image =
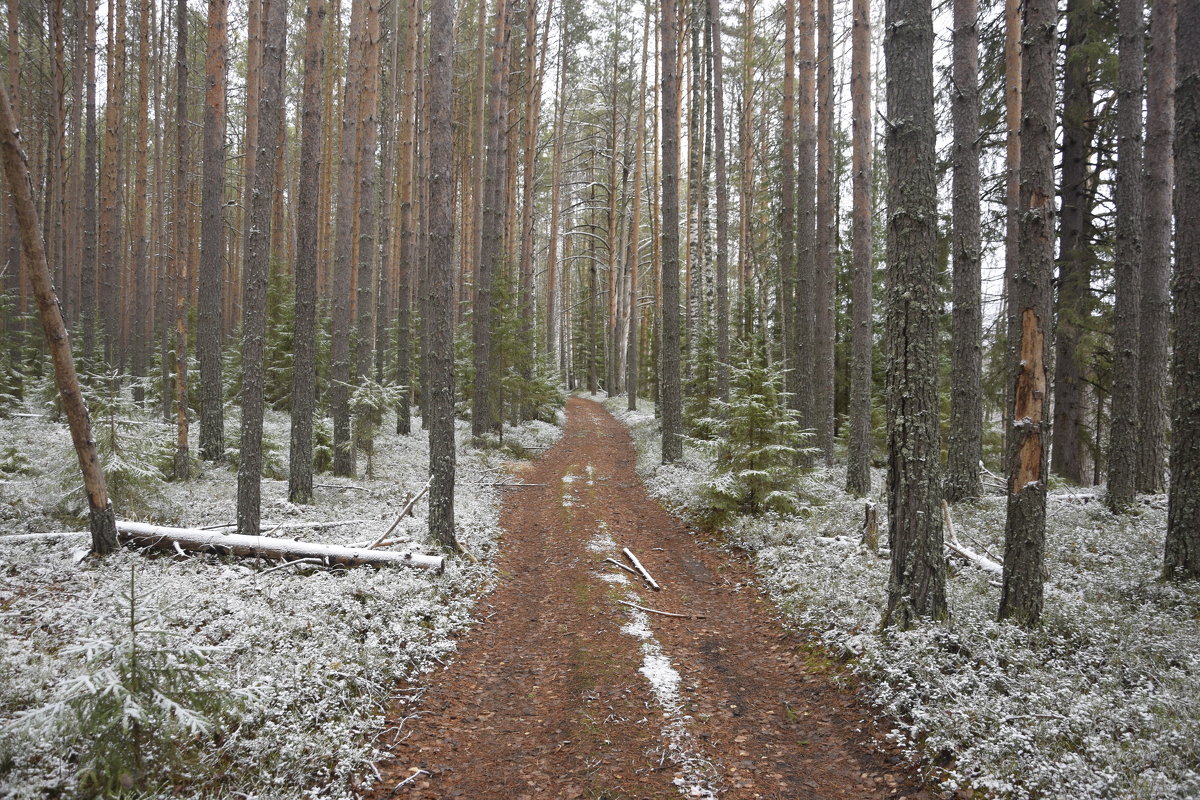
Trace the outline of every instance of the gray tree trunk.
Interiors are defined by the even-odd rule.
[[[243,271],[243,376],[240,402],[242,414],[238,476],[237,507],[238,533],[256,536],[260,531],[264,367],[266,324],[265,316],[272,219],[271,211],[280,119],[278,108],[283,99],[282,83],[286,32],[286,2],[270,0],[266,18],[260,85],[257,144],[252,202],[249,212],[250,234]]]
[[[854,0],[852,32],[852,182],[853,186],[852,235],[852,318],[848,437],[847,491],[858,496],[869,494],[871,487],[870,460],[872,437],[871,412],[873,335],[872,326],[873,265],[871,204],[873,139],[871,113],[871,25],[869,0]]]
[[[1175,180],[1176,264],[1173,288],[1175,341],[1172,369],[1175,394],[1172,429],[1168,526],[1165,553],[1165,575],[1178,580],[1200,578],[1200,229],[1194,223],[1200,216],[1200,0],[1178,0],[1176,27],[1176,59]]]
[[[816,68],[814,10],[814,0],[800,0],[798,8],[798,46],[797,152],[796,273],[791,356],[791,365],[796,372],[794,406],[800,413],[804,428],[815,428],[814,399],[816,368],[815,333],[816,289],[815,283],[816,231],[815,197],[816,175],[816,127],[815,114],[816,92]]]
[[[716,274],[717,378],[718,395],[723,400],[729,400],[729,366],[728,231],[728,193],[723,61],[722,31],[719,0],[709,0],[709,20],[712,30],[712,46],[711,51],[713,76],[716,202]],[[636,309],[636,303],[631,303],[631,309]],[[636,348],[631,347],[631,353],[636,353]]]
[[[1093,192],[1089,161],[1095,133],[1093,91],[1095,63],[1095,37],[1091,32],[1095,23],[1094,0],[1069,0],[1065,35],[1066,61],[1064,74],[1062,172],[1060,200],[1058,286],[1056,305],[1054,399],[1051,463],[1053,472],[1077,484],[1085,483],[1084,436],[1088,389],[1079,350],[1084,324],[1090,316],[1092,301],[1090,287],[1091,267],[1094,257],[1090,244]]]
[[[982,321],[981,298],[978,49],[978,12],[976,0],[954,0],[952,107],[954,135],[953,156],[953,231],[952,252],[953,274],[953,325],[951,369],[951,410],[944,499],[953,502],[982,495],[979,465],[982,457]]]
[[[1143,188],[1142,153],[1144,62],[1144,0],[1119,0],[1119,82],[1117,100],[1117,127],[1118,139],[1115,198],[1116,209],[1115,280],[1112,403],[1108,459],[1109,468],[1106,501],[1111,510],[1120,511],[1128,509],[1134,501],[1138,460],[1140,387],[1138,383],[1138,344],[1141,295]]]
[[[203,120],[204,173],[202,194],[197,334],[197,348],[200,370],[200,420],[199,453],[202,459],[217,462],[224,459],[223,396],[221,355],[224,326],[223,314],[224,252],[225,139],[226,0],[210,0],[208,14],[205,102]]]
[[[815,242],[814,261],[814,359],[813,424],[816,434],[816,444],[822,451],[826,466],[833,466],[835,426],[835,343],[836,333],[835,294],[835,247],[838,218],[835,196],[836,182],[834,148],[834,81],[833,0],[817,0],[818,49],[817,66],[817,149]]]
[[[1042,609],[1047,473],[1047,443],[1043,429],[1049,363],[1053,264],[1055,91],[1054,66],[1057,49],[1057,12],[1054,0],[1024,0],[1021,37],[1023,42],[1020,192],[1020,245],[1017,268],[1010,281],[1008,330],[1012,395],[1008,418],[1013,421],[1008,440],[1009,487],[1007,509],[1003,585],[998,617],[1029,626],[1038,623]]]
[[[454,237],[452,171],[453,167],[452,86],[455,0],[432,0],[429,32],[428,113],[429,141],[428,207],[429,235],[427,280],[424,286],[424,316],[428,321],[428,370],[423,382],[424,413],[429,431],[431,484],[428,523],[431,538],[445,549],[457,549],[454,520],[454,494],[456,463],[454,423],[453,301]]]
[[[683,456],[680,360],[679,286],[679,204],[678,193],[679,147],[678,133],[680,90],[676,64],[676,47],[678,32],[676,0],[663,0],[661,5],[662,149],[662,324],[661,381],[662,461],[670,464]]]
[[[316,333],[318,204],[323,118],[324,23],[326,12],[324,0],[308,0],[306,11],[303,89],[301,113],[301,165],[298,188],[296,230],[294,358],[293,362],[289,470],[289,501],[296,503],[310,503],[313,495],[313,420],[316,396]]]
[[[886,0],[885,48],[888,120],[886,144],[888,184],[887,390],[889,539],[892,551],[885,624],[907,629],[920,618],[947,619],[942,523],[937,379],[939,355],[936,323],[942,311],[936,277],[937,205],[936,201],[932,7],[929,0]]]
[[[1151,49],[1148,57],[1144,208],[1144,232],[1139,330],[1138,376],[1141,426],[1137,488],[1144,492],[1158,493],[1165,490],[1166,439],[1168,416],[1167,392],[1168,376],[1168,332],[1170,308],[1171,236],[1171,197],[1173,178],[1172,142],[1174,121],[1175,28],[1175,0],[1156,0],[1151,9]]]

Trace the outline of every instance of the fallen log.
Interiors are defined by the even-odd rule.
[[[398,553],[300,541],[288,539],[158,526],[142,523],[117,521],[118,539],[127,546],[153,548],[177,553],[176,546],[186,551],[289,560],[315,558],[328,565],[335,564],[350,567],[364,565],[380,566],[405,565],[437,570],[440,574],[444,569],[444,557],[414,553]]]
[[[623,552],[637,570],[648,584],[654,591],[660,591],[661,587],[659,585],[648,572],[633,553],[627,548],[623,548]]]
[[[90,535],[90,531],[65,531],[63,532],[56,532],[8,535],[0,535],[0,544],[44,540],[49,540]]]

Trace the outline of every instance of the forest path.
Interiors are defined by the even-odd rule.
[[[499,586],[479,604],[480,623],[465,636],[451,665],[430,677],[431,686],[416,709],[397,711],[394,723],[414,710],[391,748],[393,757],[379,766],[383,778],[370,797],[622,800],[626,798],[880,798],[929,797],[907,771],[867,744],[865,710],[859,702],[831,684],[827,664],[776,623],[745,565],[703,544],[649,496],[635,473],[635,451],[625,427],[596,402],[574,397],[568,400],[568,424],[561,440],[539,460],[521,468],[520,481],[546,485],[508,490],[501,514],[503,534]],[[663,588],[659,593],[602,560],[608,556],[622,561],[621,548],[631,549]],[[684,619],[644,613],[619,604],[618,600],[703,618]]]

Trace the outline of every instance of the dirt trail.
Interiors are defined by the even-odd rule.
[[[523,481],[547,486],[509,490],[500,518],[504,530],[499,587],[480,603],[481,622],[464,637],[453,664],[434,676],[421,704],[396,716],[416,715],[405,722],[372,798],[591,798],[881,798],[928,797],[909,773],[866,743],[863,707],[831,684],[822,664],[773,620],[746,567],[703,544],[648,496],[635,473],[635,453],[625,427],[594,402],[572,397],[568,402],[568,425],[560,442],[520,474]],[[630,548],[664,589],[657,593],[602,560],[620,556],[622,546]],[[704,619],[673,618],[631,610],[618,599],[662,610],[699,616]],[[417,768],[428,771],[395,790]]]

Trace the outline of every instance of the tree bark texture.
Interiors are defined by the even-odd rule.
[[[176,447],[174,457],[173,469],[175,480],[186,480],[190,474],[187,354],[188,350],[187,307],[190,294],[190,238],[188,203],[189,184],[187,178],[190,157],[189,146],[190,133],[188,117],[187,91],[189,71],[187,56],[188,28],[187,24],[188,12],[186,0],[176,0],[176,141],[174,200],[172,205],[174,244],[172,251],[172,266],[174,285],[175,370]]]
[[[1168,335],[1170,308],[1171,242],[1171,199],[1173,180],[1173,156],[1175,45],[1174,35],[1176,0],[1157,0],[1151,8],[1151,49],[1148,57],[1143,239],[1139,332],[1138,375],[1141,433],[1139,441],[1137,490],[1160,494],[1166,487],[1166,439],[1168,424]]]
[[[1113,511],[1124,511],[1132,505],[1136,489],[1140,424],[1138,369],[1138,344],[1141,297],[1143,193],[1142,151],[1144,64],[1144,0],[1119,0],[1119,80],[1117,100],[1117,127],[1118,141],[1115,198],[1116,207],[1115,288],[1112,401],[1108,459],[1109,470],[1106,503]]]
[[[1054,0],[1024,0],[1022,24],[1022,99],[1020,191],[1020,250],[1017,268],[1010,281],[1008,336],[1011,343],[1010,374],[1012,397],[1009,413],[1011,429],[1007,438],[1008,490],[1003,585],[998,617],[1026,626],[1037,624],[1042,610],[1046,495],[1048,480],[1047,440],[1043,433],[1049,362],[1053,265],[1055,89],[1053,77],[1057,42],[1057,12]]]
[[[980,217],[978,46],[978,8],[975,0],[954,0],[952,108],[954,133],[953,156],[953,232],[952,253],[953,275],[953,328],[951,362],[951,412],[944,492],[947,503],[983,495],[979,466],[982,458],[982,336]]]
[[[1068,0],[1065,38],[1066,55],[1064,81],[1059,234],[1058,289],[1056,304],[1055,370],[1051,462],[1052,472],[1077,484],[1085,484],[1084,438],[1087,386],[1081,349],[1082,335],[1091,311],[1092,300],[1090,288],[1091,266],[1094,259],[1090,245],[1093,192],[1089,160],[1095,134],[1094,92],[1095,48],[1094,35],[1089,34],[1095,23],[1094,0]]]
[[[673,463],[683,457],[680,357],[679,286],[679,210],[678,187],[679,159],[679,113],[680,89],[676,58],[678,27],[676,0],[663,0],[661,5],[662,149],[662,324],[661,380],[662,458],[664,463]]]
[[[121,196],[123,173],[123,150],[122,146],[126,12],[124,0],[108,2],[109,18],[109,43],[104,121],[105,127],[103,158],[100,170],[100,192],[99,259],[98,270],[100,318],[103,334],[103,354],[107,363],[115,365],[119,355],[116,349],[119,325],[119,288],[123,267]]]
[[[211,461],[223,461],[224,446],[223,393],[222,381],[223,299],[225,239],[224,230],[225,170],[225,93],[227,0],[209,0],[206,62],[205,69],[206,89],[203,122],[203,142],[204,152],[197,333],[197,347],[200,370],[200,422],[199,453],[201,458]]]
[[[717,387],[719,397],[726,402],[729,398],[730,380],[729,365],[730,351],[729,342],[728,207],[727,153],[724,99],[725,92],[720,0],[709,0],[709,21],[712,31],[712,63],[714,108],[713,115],[715,147],[716,215],[716,312],[717,334]],[[639,142],[643,125],[639,122]],[[641,148],[639,143],[639,166]],[[630,309],[636,308],[635,302]]]
[[[937,321],[942,309],[937,287],[935,255],[937,230],[934,103],[932,65],[933,39],[932,12],[929,0],[886,0],[886,47],[888,128],[886,140],[888,191],[887,384],[889,536],[892,552],[885,624],[907,629],[920,618],[947,619],[943,549],[937,379],[938,365]]]
[[[12,199],[12,207],[22,246],[22,254],[53,363],[56,383],[63,405],[72,439],[80,465],[89,506],[92,551],[100,556],[113,551],[117,545],[114,513],[109,500],[103,473],[92,435],[88,409],[81,392],[73,361],[70,343],[52,283],[40,230],[26,156],[21,145],[17,122],[6,89],[0,86],[0,152]]]
[[[815,346],[816,278],[816,222],[815,203],[816,181],[816,50],[814,16],[816,0],[798,0],[797,40],[799,73],[797,107],[797,193],[796,272],[792,330],[791,365],[795,371],[794,406],[800,413],[803,427],[816,428],[814,408],[817,358]]]
[[[306,11],[300,159],[303,168],[300,172],[297,202],[295,284],[295,322],[289,464],[289,501],[296,503],[310,503],[313,495],[313,418],[316,400],[316,353],[317,251],[319,178],[321,173],[321,149],[323,106],[322,75],[324,64],[324,26],[326,11],[324,0],[308,0]]]
[[[1172,368],[1175,395],[1172,426],[1168,527],[1165,552],[1165,575],[1175,579],[1200,579],[1200,230],[1194,222],[1200,218],[1200,0],[1178,0],[1176,25],[1175,156],[1175,180],[1176,264],[1172,290],[1174,305],[1175,341]]]
[[[366,4],[362,43],[361,70],[359,78],[359,107],[351,112],[359,114],[357,168],[358,172],[357,243],[356,330],[356,347],[354,373],[357,383],[371,374],[371,356],[374,348],[373,281],[378,253],[375,240],[376,210],[378,205],[376,144],[379,125],[378,114],[378,94],[381,30],[380,0],[365,0]]]
[[[428,520],[431,539],[446,549],[457,548],[454,521],[454,493],[456,462],[454,419],[453,308],[454,239],[452,177],[453,152],[452,109],[452,64],[454,40],[454,0],[432,0],[429,33],[429,132],[428,219],[429,223],[428,278],[424,286],[424,315],[428,321],[428,370],[422,385],[430,440],[430,507]]]
[[[243,314],[243,373],[241,399],[242,420],[238,474],[237,521],[239,534],[255,535],[259,532],[262,464],[263,389],[263,373],[266,330],[266,299],[272,222],[271,210],[280,118],[278,107],[283,100],[282,82],[286,33],[286,2],[270,0],[267,10],[261,69],[257,143],[252,204],[249,210],[250,236],[244,267]]]
[[[827,467],[833,467],[835,422],[835,348],[836,330],[835,297],[835,248],[838,219],[835,197],[836,178],[834,147],[834,59],[833,0],[817,0],[818,53],[817,62],[817,144],[816,219],[814,266],[814,387],[813,396],[815,443],[821,450]]]
[[[852,10],[852,61],[851,74],[852,114],[852,240],[851,247],[852,269],[852,316],[848,435],[847,492],[864,497],[871,489],[870,461],[872,438],[871,410],[873,333],[872,326],[873,263],[871,198],[873,181],[871,164],[873,147],[871,108],[871,27],[869,0],[854,0]]]
[[[397,434],[408,434],[411,430],[411,414],[410,399],[412,395],[411,343],[410,339],[412,288],[419,269],[419,257],[416,239],[414,206],[416,155],[416,92],[418,33],[420,27],[423,7],[418,0],[408,0],[407,5],[406,64],[403,82],[399,161],[398,168],[400,216],[400,253],[397,322],[397,383],[403,388],[397,410]]]

